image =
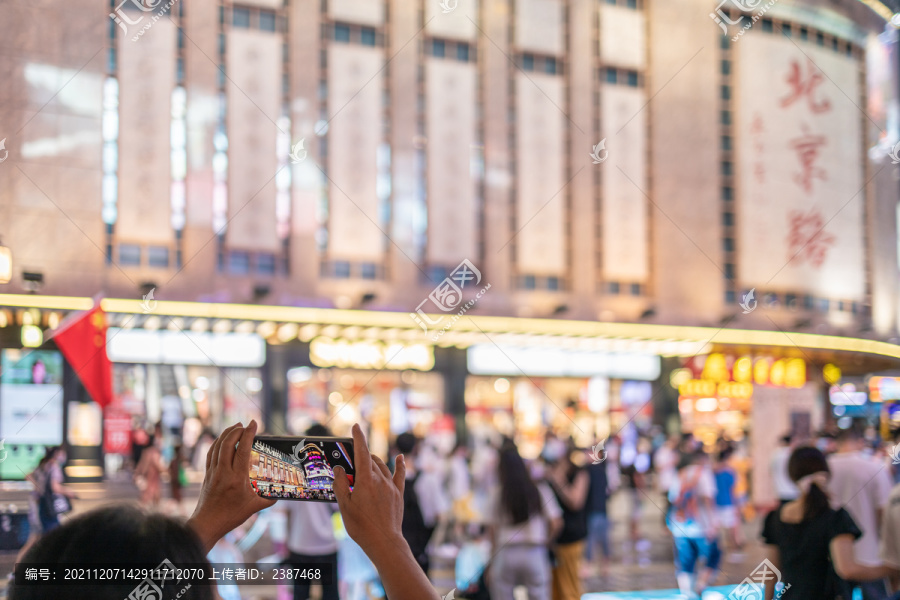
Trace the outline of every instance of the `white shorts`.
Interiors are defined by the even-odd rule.
[[[736,506],[721,506],[716,508],[717,519],[720,527],[727,528],[734,527],[738,522],[738,516]]]

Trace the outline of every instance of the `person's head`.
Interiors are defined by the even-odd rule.
[[[323,424],[315,423],[306,429],[305,435],[315,437],[332,437],[333,434],[329,428]]]
[[[510,516],[514,525],[526,522],[531,516],[540,512],[542,508],[540,494],[525,463],[521,457],[513,440],[506,438],[502,441],[498,456],[498,469],[500,488],[500,505],[506,514]]]
[[[62,446],[52,446],[45,449],[44,456],[40,460],[38,464],[38,468],[43,468],[52,462],[57,462],[60,454],[63,454],[62,450]]]
[[[23,557],[22,562],[48,564],[94,563],[99,564],[134,564],[136,568],[154,569],[167,559],[176,568],[200,567],[209,569],[209,565],[200,541],[191,529],[181,522],[163,514],[146,512],[133,505],[115,505],[94,510],[74,518],[40,538]],[[64,596],[69,600],[120,600],[129,596],[139,582],[133,581],[120,584],[78,585],[66,587]],[[47,597],[46,589],[39,586],[14,586],[10,587],[10,600],[37,600]],[[211,600],[215,598],[212,585],[192,585],[180,595],[180,600]],[[180,591],[187,584],[177,584],[167,581],[163,589],[168,592],[170,586],[175,587],[174,592]]]
[[[829,502],[827,494],[827,485],[830,474],[828,463],[824,454],[817,448],[810,446],[803,446],[794,450],[788,461],[788,474],[797,485],[801,492],[801,498],[804,504],[804,519],[810,519],[827,509]]]
[[[860,449],[864,444],[863,435],[859,427],[852,426],[848,428],[839,430],[836,436],[836,439],[838,450],[843,452],[848,451],[855,451]]]
[[[693,466],[698,466],[702,467],[708,465],[708,456],[701,448],[696,450],[682,455],[677,468],[680,472],[683,469]]]
[[[788,433],[785,434],[780,437],[780,443],[784,446],[790,446],[792,442],[792,434]]]
[[[734,449],[731,445],[727,445],[720,451],[717,457],[717,463],[723,464],[728,462],[734,453]]]
[[[417,449],[419,440],[414,434],[407,432],[399,434],[396,440],[397,449],[402,454],[408,457],[412,457],[415,453]]]

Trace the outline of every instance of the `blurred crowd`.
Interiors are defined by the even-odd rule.
[[[880,441],[874,429],[854,427],[804,440],[785,434],[766,466],[777,501],[770,506],[754,506],[750,501],[751,463],[746,442],[721,439],[705,444],[690,434],[663,435],[658,428],[643,433],[630,424],[612,438],[589,448],[578,448],[571,438],[547,432],[538,456],[523,456],[514,440],[500,434],[473,436],[446,452],[435,439],[400,433],[392,443],[388,464],[393,471],[396,455],[405,455],[406,477],[402,531],[416,561],[427,574],[434,560],[453,565],[457,596],[474,600],[513,600],[515,588],[526,587],[529,600],[580,600],[585,578],[608,575],[610,563],[623,559],[611,542],[611,498],[617,493],[626,518],[617,513],[627,547],[638,554],[651,546],[641,529],[656,513],[672,536],[676,579],[683,598],[696,598],[716,581],[722,560],[744,560],[745,526],[762,509],[767,514],[760,534],[784,583],[767,598],[841,598],[886,599],[900,564],[900,484],[899,439]],[[345,531],[336,504],[321,502],[280,502],[256,515],[216,543],[208,558],[214,562],[256,562],[297,565],[330,563],[338,577],[333,585],[322,585],[321,600],[367,600],[385,597],[375,567]],[[134,429],[130,469],[143,504],[182,516],[182,491],[191,470],[204,471],[206,453],[215,437],[203,431],[186,452],[180,438],[166,435],[161,426]],[[28,479],[34,484],[31,511],[32,540],[58,526],[60,516],[69,511],[74,493],[61,483],[65,448],[52,448]],[[279,590],[279,600],[308,600],[311,586],[302,583]],[[218,591],[224,600],[241,598],[238,586],[226,586]],[[332,436],[324,425],[312,425],[305,436]],[[166,482],[172,501],[164,500]]]

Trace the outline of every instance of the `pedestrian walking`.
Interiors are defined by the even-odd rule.
[[[134,472],[134,481],[140,492],[140,502],[154,507],[160,503],[162,489],[161,474],[166,468],[160,448],[161,438],[153,434],[149,439],[149,444],[143,451],[139,462]]]
[[[706,587],[714,581],[717,574],[721,556],[718,544],[718,530],[715,517],[714,503],[716,488],[714,477],[708,466],[708,457],[703,450],[696,450],[683,458],[669,495],[671,506],[668,518],[668,524],[674,540],[675,551],[676,579],[681,593],[686,597],[701,596]]]
[[[762,536],[767,546],[766,556],[781,573],[782,582],[790,583],[790,587],[784,590],[780,600],[833,600],[838,598],[849,599],[851,595],[844,581],[868,581],[881,579],[897,572],[880,564],[875,566],[864,564],[857,560],[854,542],[863,534],[846,508],[833,508],[829,496],[831,474],[828,462],[822,452],[814,447],[806,446],[795,449],[789,459],[788,468],[790,476],[800,492],[799,498],[769,512],[764,523]],[[774,578],[766,583],[765,600],[773,600],[776,591]]]
[[[827,458],[831,475],[829,489],[832,506],[845,508],[863,534],[854,543],[856,560],[863,565],[874,566],[881,564],[878,539],[882,514],[891,492],[891,481],[889,473],[880,462],[864,454],[865,441],[857,426],[839,431],[837,438],[837,451]],[[882,600],[888,595],[884,581],[865,581],[852,584],[862,590],[863,600]]]
[[[586,576],[595,574],[594,561],[599,546],[601,555],[599,572],[606,576],[609,563],[612,556],[609,533],[610,525],[607,509],[610,491],[609,486],[608,461],[593,463],[587,467],[589,478],[589,484],[587,498],[585,506],[587,513],[587,537],[585,543],[585,557],[587,569],[581,575]]]
[[[571,459],[572,448],[562,442],[562,454],[554,461],[549,462],[546,477],[563,512],[563,527],[555,541],[554,550],[556,562],[553,568],[553,600],[580,600],[582,593],[582,565],[585,541],[588,532],[586,504],[590,480],[588,473],[584,468],[576,465]]]
[[[494,500],[489,522],[494,556],[489,569],[488,578],[492,600],[514,600],[514,589],[518,586],[524,586],[527,590],[529,600],[550,600],[552,576],[548,548],[562,527],[562,511],[551,489],[544,483],[535,483],[514,442],[510,439],[504,439],[498,454],[498,470],[499,488]]]

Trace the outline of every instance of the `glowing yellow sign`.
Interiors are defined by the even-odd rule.
[[[433,369],[434,357],[433,347],[425,344],[411,344],[400,342],[384,343],[372,340],[359,340],[355,341],[318,337],[310,341],[310,359],[313,364],[320,367],[331,367],[365,369],[389,369],[398,370],[413,369],[425,371]]]

